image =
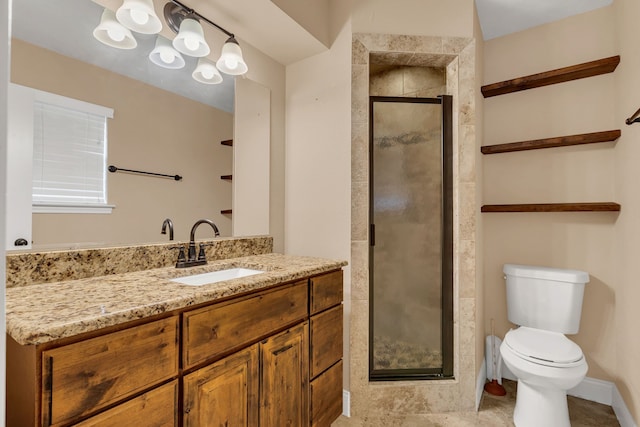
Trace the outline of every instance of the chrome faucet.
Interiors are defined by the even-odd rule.
[[[204,224],[210,225],[213,229],[216,237],[220,236],[218,228],[211,220],[205,219],[200,219],[193,226],[190,233],[190,240],[188,250],[188,256],[186,261],[180,262],[180,259],[176,266],[178,268],[187,267],[207,264],[205,249],[204,249],[207,244],[200,244],[198,254],[196,257],[195,232],[199,225]]]
[[[166,218],[163,223],[162,225],[161,234],[166,234],[166,229],[168,224],[169,230],[169,239],[171,242],[174,238],[174,231],[172,219]]]

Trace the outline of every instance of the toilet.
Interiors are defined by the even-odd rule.
[[[589,274],[582,271],[510,264],[505,264],[503,270],[506,281],[508,320],[519,326],[507,332],[500,347],[503,362],[518,379],[514,420],[516,427],[570,427],[566,392],[580,383],[586,375],[588,366],[580,347],[564,335],[576,334],[579,329],[584,289],[584,285],[589,281]]]

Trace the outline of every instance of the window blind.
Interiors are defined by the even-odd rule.
[[[44,204],[101,205],[107,202],[106,188],[107,116],[51,104],[35,100],[34,107],[33,204]]]

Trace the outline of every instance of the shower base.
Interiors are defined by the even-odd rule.
[[[411,369],[442,368],[442,352],[438,349],[432,349],[426,348],[424,344],[399,341],[386,336],[376,336],[374,339],[374,353],[373,357],[375,370],[386,369]]]

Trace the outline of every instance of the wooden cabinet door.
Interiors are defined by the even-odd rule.
[[[261,380],[260,389],[260,427],[300,427],[309,425],[308,340],[308,322],[305,322],[265,340],[260,345]]]
[[[184,427],[192,427],[227,426],[232,427],[254,427],[258,425],[258,344],[255,345],[198,370],[184,377]]]

